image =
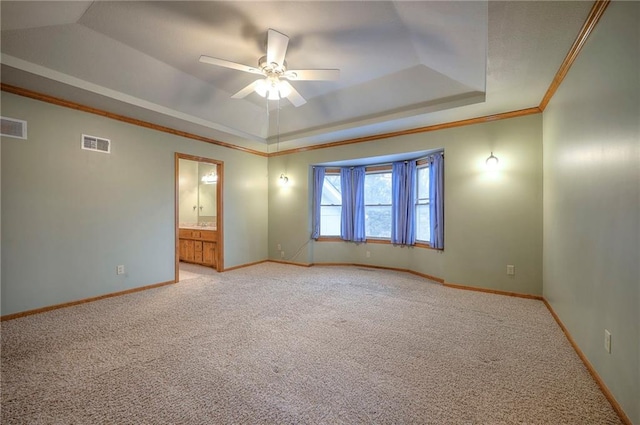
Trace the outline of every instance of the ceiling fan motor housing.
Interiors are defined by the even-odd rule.
[[[274,62],[268,64],[267,56],[263,56],[258,60],[259,67],[266,76],[270,77],[275,76],[273,77],[278,77],[283,76],[286,71],[287,64],[284,60],[282,66]]]

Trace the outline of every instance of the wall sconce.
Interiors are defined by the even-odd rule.
[[[217,174],[215,172],[211,171],[202,177],[201,181],[205,184],[213,184],[217,182],[218,178]]]
[[[488,168],[492,170],[497,168],[499,161],[497,157],[493,155],[493,153],[492,151],[490,155],[486,160],[486,164]]]
[[[281,186],[287,185],[287,184],[289,180],[287,176],[283,173],[279,176],[280,185],[283,185]]]

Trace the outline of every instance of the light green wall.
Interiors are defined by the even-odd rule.
[[[28,121],[28,140],[5,138],[1,139],[2,229],[2,315],[13,313],[172,280],[174,276],[174,151],[224,161],[224,246],[225,268],[267,258],[267,158],[175,136],[2,92],[2,115]],[[112,154],[106,154],[82,150],[80,141],[82,133],[112,139]],[[116,275],[116,265],[125,265],[126,275]]]
[[[612,2],[544,113],[544,237],[543,284],[544,294],[579,346],[633,422],[640,425],[640,108],[640,2]],[[612,350],[610,354],[604,350],[604,329],[612,333]]]
[[[542,119],[540,114],[488,123],[386,139],[372,142],[316,150],[272,157],[269,162],[269,258],[280,259],[276,244],[281,244],[286,260],[303,263],[335,262],[369,264],[408,269],[442,278],[451,283],[538,295],[542,293],[541,259],[542,253]],[[341,242],[309,242],[311,230],[309,180],[311,176],[311,165],[315,164],[417,151],[439,149],[445,149],[445,252],[418,248],[404,248],[378,244],[356,244]],[[497,173],[488,173],[484,162],[492,150],[499,157],[501,166]],[[285,170],[291,180],[285,188],[278,185],[278,177]],[[506,264],[516,265],[516,276],[506,276]],[[371,252],[370,258],[366,258],[366,250]]]

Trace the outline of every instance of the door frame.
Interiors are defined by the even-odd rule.
[[[174,157],[175,169],[174,182],[174,214],[175,258],[175,282],[179,282],[179,186],[179,160],[183,159],[217,165],[217,170],[218,180],[216,186],[216,230],[218,234],[216,253],[216,271],[220,272],[224,270],[224,242],[223,219],[223,203],[224,165],[223,161],[210,158],[175,152]]]

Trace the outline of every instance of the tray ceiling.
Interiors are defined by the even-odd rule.
[[[518,2],[448,1],[422,2],[388,1],[242,2],[228,1],[199,2],[131,1],[61,2],[1,1],[2,82],[172,128],[263,151],[276,141],[279,127],[280,147],[297,147],[470,118],[537,106],[579,31],[591,8],[591,2]],[[296,81],[291,83],[308,101],[297,109],[285,99],[280,101],[279,126],[276,122],[278,101],[267,101],[254,93],[241,100],[230,96],[256,79],[255,75],[201,63],[197,60],[202,54],[254,66],[265,53],[266,33],[270,27],[291,37],[286,57],[290,69],[339,68],[342,72],[338,81]]]

